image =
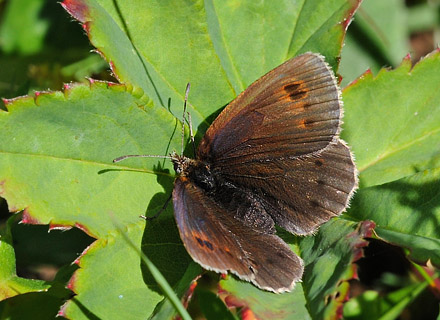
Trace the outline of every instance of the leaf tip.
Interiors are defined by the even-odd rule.
[[[407,70],[409,72],[413,66],[411,56],[409,52],[402,60],[402,61],[398,67],[395,69],[403,68]]]
[[[43,99],[46,97],[55,97],[61,92],[53,91],[36,91],[35,90],[33,99],[36,106],[40,106],[41,104],[41,99]]]
[[[43,224],[43,223],[33,216],[31,214],[29,209],[27,208],[26,207],[23,211],[22,215],[22,219],[21,219],[20,223],[27,224],[31,224],[36,225]]]
[[[228,308],[243,308],[249,309],[249,307],[245,300],[240,299],[233,295],[228,294],[224,299],[224,301]]]
[[[61,6],[72,16],[76,19],[83,23],[89,19],[89,8],[84,1],[80,0],[65,0],[61,2]]]
[[[49,230],[49,232],[53,230],[57,230],[66,231],[71,229],[72,227],[72,226],[60,224],[54,224],[50,223],[49,226],[48,232]]]
[[[364,237],[372,237],[373,233],[373,231],[376,226],[375,222],[370,220],[365,220],[367,221],[362,221],[362,222],[359,228],[360,230],[360,234]]]
[[[45,92],[41,91],[35,91],[34,94],[34,101],[35,105],[40,106],[40,97],[44,95]]]
[[[83,251],[72,263],[80,267],[81,267],[81,258],[86,255],[89,250],[90,249],[92,245],[90,245],[86,247]]]
[[[57,314],[57,317],[65,317],[65,318],[67,317],[66,312],[67,307],[69,303],[69,301],[68,301],[62,305]]]
[[[371,69],[367,69],[366,71],[357,78],[355,79],[344,88],[343,91],[344,91],[350,88],[355,86],[359,82],[365,79],[371,78],[373,77],[373,73],[372,73]]]
[[[70,90],[74,87],[73,83],[65,83],[63,86],[64,93],[65,92]]]
[[[81,25],[83,29],[89,36],[90,39],[90,22],[86,22]]]
[[[352,5],[349,9],[346,14],[346,16],[341,22],[345,31],[347,31],[348,27],[353,20],[353,17],[355,13],[359,7],[362,1],[363,0],[352,0]]]
[[[241,312],[241,316],[243,320],[254,320],[258,319],[252,310],[248,308],[244,308]]]
[[[79,229],[91,237],[96,238],[96,235],[95,235],[84,225],[80,223],[76,222],[75,225],[75,227]]]
[[[77,293],[76,292],[75,289],[75,285],[77,273],[76,271],[69,280],[66,286],[66,288],[67,288],[73,292]]]
[[[119,81],[121,80],[119,79],[117,69],[113,61],[111,60],[108,61],[111,71],[112,71],[112,75]],[[104,56],[103,53],[102,55]]]
[[[426,55],[419,60],[421,61],[427,59],[438,59],[440,56],[440,48],[436,48],[436,49]]]
[[[12,99],[2,98],[2,100],[7,110],[9,104],[13,103],[12,102]]]
[[[348,235],[349,238],[359,238],[354,241],[353,250],[353,258],[352,263],[357,261],[364,256],[363,251],[364,247],[368,246],[368,241],[364,239],[371,237],[374,229],[376,225],[373,221],[367,220],[359,223],[359,224],[355,231]]]

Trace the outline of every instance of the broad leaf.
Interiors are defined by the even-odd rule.
[[[77,262],[80,267],[68,285],[77,295],[64,308],[61,314],[77,319],[92,315],[102,318],[145,318],[153,313],[171,315],[167,302],[155,307],[163,298],[152,278],[141,265],[140,258],[123,240],[112,219],[126,226],[126,234],[146,252],[180,294],[192,279],[191,262],[179,239],[170,208],[156,221],[146,224],[137,217],[141,214],[155,214],[166,200],[172,189],[173,173],[169,162],[155,159],[131,159],[117,165],[111,163],[112,158],[125,154],[148,154],[165,155],[174,149],[180,151],[180,125],[172,114],[180,116],[185,85],[189,80],[192,85],[189,101],[194,124],[203,132],[216,112],[256,79],[288,58],[307,51],[321,52],[335,69],[346,27],[359,2],[346,0],[289,2],[233,2],[209,1],[190,4],[181,2],[65,0],[63,4],[72,15],[82,22],[92,42],[110,63],[115,73],[126,86],[96,83],[66,88],[65,93],[46,93],[7,102],[8,111],[0,114],[0,134],[6,138],[1,142],[0,172],[1,188],[11,210],[25,210],[24,221],[28,223],[50,224],[54,227],[77,226],[97,239]],[[252,308],[262,313],[273,311],[263,303],[269,296],[280,305],[289,304],[306,317],[336,317],[342,302],[336,296],[346,297],[348,280],[353,276],[352,262],[359,257],[358,247],[364,244],[360,238],[369,232],[342,218],[323,227],[316,237],[308,237],[299,242],[299,250],[307,265],[304,281],[293,293],[280,296],[260,291]],[[359,119],[358,115],[345,119],[349,130],[347,134],[360,164],[369,163],[368,154],[358,154],[357,136],[351,130]],[[230,288],[230,299],[239,299],[244,290]],[[348,96],[347,110],[359,98]],[[252,291],[258,290],[250,284],[239,282]],[[286,235],[289,244],[297,241]]]
[[[347,216],[355,220],[371,219],[377,224],[376,231],[379,237],[396,244],[411,249],[411,258],[423,264],[430,258],[435,265],[440,266],[439,250],[440,246],[439,222],[440,218],[440,167],[440,94],[438,87],[440,80],[440,52],[436,51],[422,60],[412,68],[409,58],[405,58],[400,66],[394,71],[382,70],[375,78],[370,72],[344,90],[344,98],[346,109],[346,119],[344,135],[354,149],[360,174],[360,184],[363,188],[357,192]]]
[[[424,263],[430,259],[435,266],[440,267],[440,237],[439,232],[440,210],[440,168],[429,170],[399,180],[374,187],[365,188],[359,191],[353,202],[352,209],[349,214],[356,219],[370,219],[376,222],[376,232],[379,237],[397,245],[409,248],[411,252],[410,256],[415,262]]]
[[[143,166],[144,160],[133,160],[130,168],[110,165],[111,161],[127,147],[143,152],[142,145],[147,145],[157,154],[165,154],[176,124],[174,119],[165,109],[148,106],[146,98],[136,98],[122,86],[93,83],[89,86],[80,85],[65,89],[64,94],[56,93],[39,94],[36,98],[21,98],[7,103],[8,111],[0,114],[1,126],[5,133],[2,143],[3,154],[1,160],[2,191],[11,209],[18,210],[26,208],[23,221],[29,223],[51,224],[52,228],[59,227],[78,226],[92,236],[99,239],[78,262],[82,267],[71,281],[70,288],[79,295],[74,300],[77,307],[83,296],[94,305],[92,297],[117,305],[110,297],[116,297],[116,301],[138,303],[149,296],[152,301],[149,313],[162,298],[145,285],[140,266],[140,257],[122,241],[114,241],[118,236],[111,218],[126,226],[128,235],[137,243],[141,242],[144,223],[137,217],[149,207],[153,210],[163,202],[161,182],[168,189],[173,179],[162,170],[158,176],[147,170],[134,168]],[[114,275],[127,285],[124,290],[115,285]],[[178,253],[172,253],[174,266],[178,266]],[[165,246],[173,247],[171,238],[167,237]],[[112,312],[105,304],[99,303],[105,312]],[[187,264],[188,259],[186,253],[180,250],[183,255],[183,262]],[[141,127],[149,128],[149,133],[142,132]],[[143,314],[149,311],[136,309]],[[141,187],[134,191],[132,185]],[[159,205],[152,198],[155,194]],[[173,240],[178,241],[175,231]],[[123,276],[128,273],[130,281]],[[111,283],[112,291],[106,288]],[[159,140],[168,142],[160,145]],[[158,160],[145,160],[150,163]],[[98,280],[107,277],[106,281]]]
[[[384,69],[375,77],[367,71],[361,78],[344,89],[343,95],[345,106],[345,125],[342,135],[349,143],[356,157],[358,169],[360,173],[360,186],[365,187],[377,185],[396,180],[424,170],[437,167],[440,159],[440,93],[438,86],[440,79],[440,54],[437,52],[427,57],[412,68],[410,58],[406,57],[397,69],[390,71]]]
[[[136,88],[140,87],[156,104],[171,109],[173,114],[180,117],[184,90],[187,82],[191,82],[193,88],[190,95],[192,117],[196,129],[202,123],[205,130],[207,126],[206,118],[229,102],[255,80],[289,58],[308,51],[319,52],[325,55],[332,66],[336,68],[336,58],[340,51],[346,27],[359,1],[353,0],[335,0],[327,1],[311,0],[293,1],[287,0],[279,1],[275,4],[271,1],[229,1],[226,5],[222,0],[196,1],[190,4],[179,1],[151,1],[67,0],[62,3],[72,15],[84,24],[92,43],[111,64],[114,72],[123,83],[129,82]]]
[[[401,0],[369,0],[363,2],[354,19],[348,30],[341,56],[341,63],[339,72],[343,78],[342,85],[345,86],[369,69],[375,74],[383,67],[397,66],[410,49],[408,39],[410,32],[408,29],[408,9]]]

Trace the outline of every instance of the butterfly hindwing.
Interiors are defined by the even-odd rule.
[[[223,164],[218,168],[224,178],[239,186],[249,189],[259,198],[262,205],[278,225],[290,232],[296,234],[304,235],[312,233],[318,226],[343,211],[347,205],[357,182],[355,169],[350,151],[342,141],[338,141],[329,145],[322,151],[307,157],[276,159],[266,162],[256,162],[252,164],[247,163],[242,165],[237,164],[233,167]]]
[[[260,288],[276,292],[290,291],[293,287],[295,282],[301,278],[303,271],[303,262],[278,236],[261,232],[244,225],[238,220],[233,217],[233,213],[227,210],[204,193],[200,188],[184,177],[178,177],[175,182],[173,197],[175,216],[183,243],[193,259],[207,269],[222,273],[231,272],[235,274],[240,278],[252,282]]]

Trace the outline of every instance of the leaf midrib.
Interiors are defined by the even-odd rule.
[[[373,161],[369,163],[361,168],[358,168],[359,172],[362,172],[375,165],[381,161],[392,156],[393,155],[404,150],[404,149],[408,148],[417,143],[422,141],[439,132],[440,132],[440,128],[435,129],[437,130],[433,130],[428,132],[424,135],[416,139],[414,139],[407,143],[402,145],[399,148],[391,149],[391,151],[385,152]]]
[[[89,160],[69,158],[51,155],[37,154],[17,152],[12,152],[0,151],[0,155],[10,155],[17,156],[34,157],[52,159],[56,160],[69,161],[90,164],[96,166],[103,166],[110,169],[112,168],[116,168],[122,171],[126,170],[129,171],[134,171],[142,173],[148,173],[156,175],[160,175],[172,177],[175,175],[159,171],[156,171],[148,169],[142,169],[126,166],[116,165],[103,162]]]

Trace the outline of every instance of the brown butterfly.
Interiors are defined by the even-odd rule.
[[[334,74],[320,54],[307,53],[289,60],[271,71],[252,84],[223,110],[208,129],[197,150],[195,160],[173,152],[170,157],[178,176],[175,181],[173,193],[174,213],[182,241],[192,258],[206,269],[221,273],[231,272],[241,279],[251,282],[260,288],[278,293],[292,290],[296,281],[301,279],[304,268],[303,262],[276,233],[275,224],[293,234],[306,235],[313,233],[321,224],[344,211],[357,185],[357,171],[349,148],[339,137],[342,113],[341,95]]]

